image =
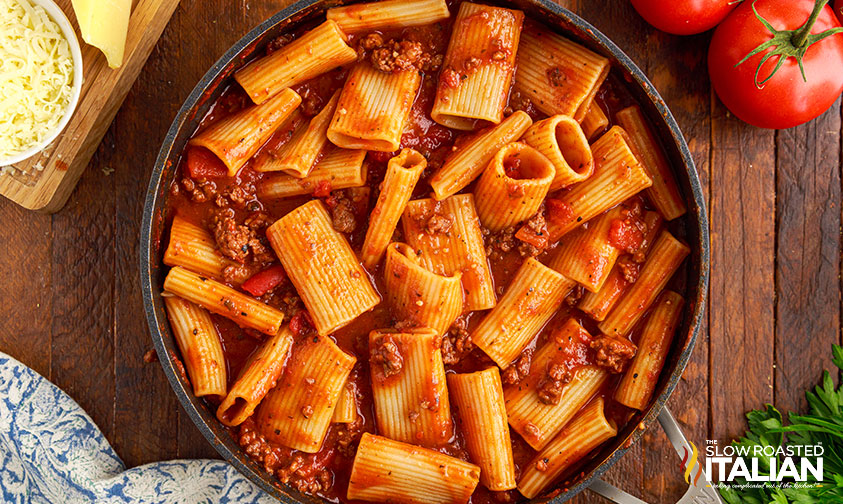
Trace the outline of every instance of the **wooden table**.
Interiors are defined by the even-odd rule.
[[[823,367],[830,367],[830,344],[840,341],[841,100],[817,121],[779,133],[750,127],[731,116],[712,93],[705,68],[708,34],[680,38],[657,32],[644,23],[625,0],[603,2],[561,1],[613,39],[647,74],[672,109],[690,145],[710,204],[712,273],[707,323],[684,377],[668,404],[689,436],[699,447],[708,439],[727,440],[744,432],[744,412],[772,401],[784,410],[805,408],[804,390],[818,381]],[[52,216],[28,212],[5,200],[0,201],[0,220],[3,226],[0,260],[0,348],[54,381],[85,408],[129,466],[178,457],[213,457],[217,456],[179,406],[158,363],[145,364],[141,357],[152,346],[145,321],[138,279],[138,241],[143,199],[157,150],[179,106],[206,69],[238,38],[284,5],[285,1],[218,2],[183,0],[65,209]],[[670,502],[684,491],[677,458],[661,432],[655,427],[609,473],[606,479],[651,503]],[[575,502],[603,502],[597,495],[586,492]]]

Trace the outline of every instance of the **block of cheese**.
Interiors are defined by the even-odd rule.
[[[105,54],[110,68],[117,68],[121,66],[123,59],[128,29],[132,0],[72,0],[72,5],[77,18],[83,39],[89,44],[98,48]]]

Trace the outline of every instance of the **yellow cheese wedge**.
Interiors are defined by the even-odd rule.
[[[132,0],[72,0],[72,5],[77,18],[83,39],[89,44],[98,48],[105,54],[110,68],[117,68],[121,66],[123,60]]]

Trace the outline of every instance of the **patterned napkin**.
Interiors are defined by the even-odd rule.
[[[219,460],[179,460],[149,464],[128,470],[91,419],[73,399],[37,373],[0,351],[0,501],[7,503],[33,504],[118,503],[158,503],[162,504],[223,503],[269,504],[277,502],[254,485],[227,463]]]

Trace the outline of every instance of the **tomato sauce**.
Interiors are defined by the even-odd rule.
[[[249,418],[241,427],[229,429],[249,455],[284,482],[333,502],[347,502],[345,496],[354,450],[346,442],[351,436],[346,425],[332,423],[321,451],[315,454],[305,454],[261,439],[253,420]],[[314,197],[322,199],[329,207],[338,204],[329,184],[319,188],[314,195],[263,201],[256,196],[255,186],[266,175],[252,170],[250,161],[233,177],[226,176],[192,181],[194,188],[189,190],[183,181],[191,175],[185,164],[189,155],[183,155],[168,201],[168,218],[176,214],[206,227],[220,207],[215,199],[219,195],[238,188],[244,193],[243,204],[227,206],[236,222],[241,223],[260,215],[274,221]],[[438,83],[438,72],[425,74],[401,140],[401,146],[416,149],[428,159],[428,166],[414,192],[413,198],[426,197],[432,192],[427,180],[449,153],[465,139],[467,133],[447,128],[433,121],[430,114]],[[371,329],[391,327],[397,322],[384,302],[331,335],[339,346],[359,360],[350,378],[355,386],[359,418],[355,433],[376,431],[368,364],[368,336]],[[233,383],[250,355],[260,344],[264,336],[239,327],[228,319],[213,314],[221,338],[228,369],[229,385]],[[388,160],[396,153],[368,152],[368,197],[357,201],[354,210],[359,225],[347,236],[353,248],[359,251],[364,239],[368,213],[374,205]],[[302,115],[313,116],[342,85],[349,69],[340,68],[294,87],[303,98]],[[288,318],[301,338],[309,332],[310,325],[292,286],[287,281],[258,299],[283,310],[298,310],[299,315]],[[245,92],[233,80],[209,110],[196,132],[251,104]],[[449,21],[428,26],[381,34],[386,38],[398,36],[421,42],[432,53],[444,53],[451,30]],[[614,71],[598,92],[595,103],[605,111],[613,126],[615,112],[635,102]],[[525,258],[514,249],[489,255],[489,261],[499,299]],[[564,304],[525,351],[531,352],[541,347],[568,318],[575,317],[592,336],[599,334],[595,323],[568,303]],[[606,414],[622,428],[636,413],[610,399],[620,377],[614,375],[600,393],[607,401]],[[635,249],[644,235],[623,220],[612,226],[612,242],[622,249]],[[495,364],[477,348],[457,363],[445,367],[448,373],[480,370]],[[525,499],[516,491],[491,492],[479,484],[470,502],[477,504],[520,501]],[[460,411],[452,405],[455,428],[451,441],[439,450],[458,458],[469,460],[460,426]],[[584,340],[572,343],[566,350],[569,368],[594,364],[594,353]],[[536,453],[516,432],[511,432],[517,476]],[[570,207],[549,194],[546,204],[546,218],[563,222],[572,219],[573,213]],[[530,103],[511,92],[506,111],[525,110],[535,118],[544,117]],[[265,148],[277,149],[289,139],[292,125],[279,128]],[[520,159],[511,156],[503,166],[510,178],[521,178]],[[484,313],[473,312],[459,318],[469,332],[478,325]],[[382,294],[384,290],[381,272],[378,267],[369,272],[374,285]],[[668,287],[684,293],[684,274],[679,272]],[[264,269],[266,265],[244,265],[246,279]],[[286,35],[269,45],[275,51],[294,38]],[[552,244],[536,257],[545,264],[556,245]],[[685,235],[681,224],[675,222],[670,229],[677,237]],[[328,491],[312,489],[326,478],[330,487]],[[575,467],[562,481],[567,481],[578,472]],[[215,410],[217,400],[209,399],[210,407]],[[351,36],[349,42],[354,48],[357,36]],[[202,190],[210,195],[203,201]],[[644,208],[653,207],[644,199]],[[472,184],[462,192],[472,192]],[[632,336],[633,342],[637,340],[637,331]]]

